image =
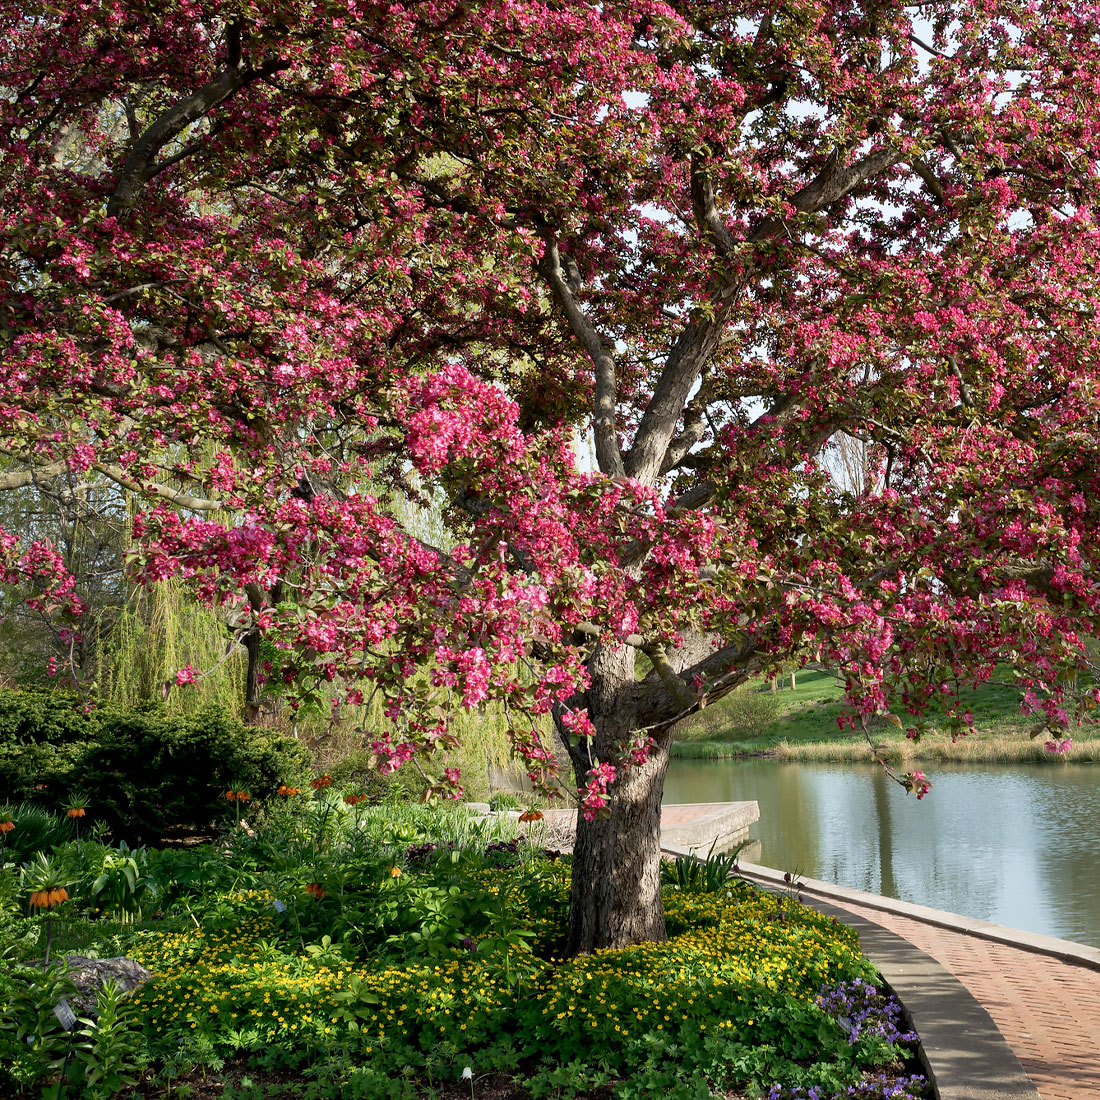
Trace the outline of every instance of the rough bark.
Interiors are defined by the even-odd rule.
[[[579,819],[573,859],[573,875],[587,887],[571,893],[569,955],[589,953],[602,948],[618,948],[641,942],[663,942],[667,936],[660,890],[660,807],[669,756],[667,740],[644,767],[631,768],[615,782],[610,816],[589,822]]]
[[[660,894],[660,807],[669,755],[667,738],[663,738],[646,765],[621,771],[610,791],[609,814],[589,822],[579,816],[573,860],[574,881],[586,884],[583,890],[574,889],[571,893],[569,951],[571,955],[667,938]],[[589,715],[598,731],[592,746],[592,759],[604,759],[635,730],[634,653],[628,646],[608,651],[601,647],[590,662]],[[588,761],[574,758],[578,784],[584,785]]]
[[[262,635],[258,629],[254,628],[242,638],[247,657],[244,698],[244,718],[247,725],[261,725],[262,721],[259,700],[259,690],[258,675],[260,666]]]

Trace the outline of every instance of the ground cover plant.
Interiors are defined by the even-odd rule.
[[[182,1095],[204,1078],[228,1096],[427,1097],[468,1077],[519,1097],[703,1097],[816,1089],[815,1095],[922,1096],[899,1062],[906,1036],[852,933],[788,897],[763,893],[737,879],[670,864],[663,875],[669,940],[566,958],[571,859],[540,847],[536,819],[521,840],[511,820],[480,821],[458,807],[366,806],[353,794],[337,794],[322,776],[313,790],[286,789],[275,806],[247,814],[218,844],[162,851],[113,847],[100,839],[68,840],[43,853],[68,898],[25,915],[34,861],[2,872],[0,1065],[14,1096],[56,1095],[67,1051],[67,1096],[162,1095],[171,1085]],[[75,1027],[72,1048],[52,1009],[60,997],[75,995],[59,958],[75,953],[130,956],[156,975],[128,998],[108,984]],[[47,920],[52,924],[54,966],[43,973],[40,961]]]

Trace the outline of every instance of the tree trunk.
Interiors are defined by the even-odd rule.
[[[259,725],[263,723],[260,703],[261,689],[259,681],[261,662],[262,632],[255,624],[255,617],[267,606],[275,605],[282,599],[283,585],[281,581],[277,581],[267,593],[257,583],[252,581],[245,588],[253,618],[253,625],[243,639],[247,655],[247,664],[244,689],[244,722],[249,725]]]
[[[601,948],[618,948],[641,942],[663,942],[667,936],[660,890],[660,807],[669,754],[666,740],[643,767],[634,766],[614,782],[610,816],[587,822],[579,815],[573,861],[569,940],[569,955],[589,953]]]
[[[258,676],[260,665],[262,635],[258,629],[254,628],[245,635],[243,641],[247,656],[244,699],[244,720],[247,725],[261,725],[261,713],[259,703],[259,692]]]
[[[660,892],[660,807],[670,748],[666,735],[652,751],[648,764],[620,770],[609,790],[609,813],[588,823],[579,813],[573,861],[569,940],[570,955],[667,938]],[[604,762],[618,759],[617,750],[639,725],[635,711],[633,652],[628,649],[597,652],[589,666],[591,681],[588,693],[588,712],[597,732],[592,744],[592,759]],[[583,759],[573,758],[579,787],[584,785],[588,766],[587,753]]]

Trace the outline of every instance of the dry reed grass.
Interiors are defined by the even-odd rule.
[[[880,754],[888,763],[906,765],[924,763],[1055,763],[1062,762],[1090,763],[1100,761],[1100,740],[1090,733],[1088,739],[1075,739],[1066,752],[1055,754],[1044,748],[1045,738],[1029,739],[1025,737],[971,735],[954,742],[934,735],[915,742],[908,740],[891,740],[878,743]],[[790,744],[783,740],[774,747],[774,758],[784,761],[858,763],[871,759],[869,745],[864,741],[853,741],[801,744]]]

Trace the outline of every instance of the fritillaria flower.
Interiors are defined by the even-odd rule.
[[[30,907],[48,909],[60,904],[69,899],[69,894],[63,886],[51,889],[37,890],[32,893],[29,900]]]

